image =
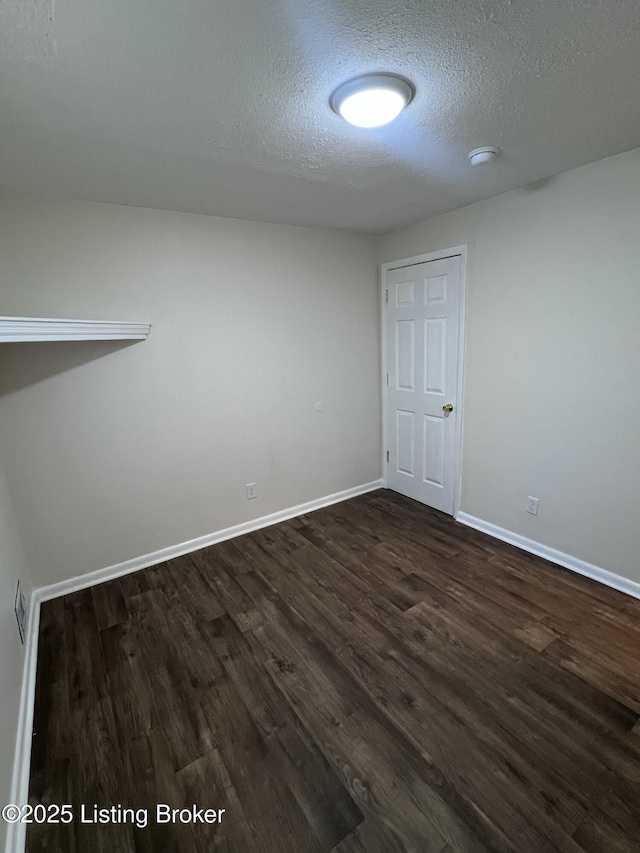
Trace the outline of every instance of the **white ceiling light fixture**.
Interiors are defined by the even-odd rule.
[[[500,152],[499,148],[492,146],[485,146],[469,152],[468,157],[472,165],[479,166],[488,164],[494,161]]]
[[[399,114],[411,101],[415,93],[414,86],[406,79],[394,74],[381,73],[363,75],[343,83],[335,90],[330,99],[330,107],[348,122],[358,127],[371,128],[387,124],[396,118]]]

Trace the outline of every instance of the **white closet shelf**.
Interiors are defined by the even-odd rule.
[[[60,341],[107,340],[145,340],[150,333],[150,324],[129,322],[17,317],[0,317],[0,342]]]

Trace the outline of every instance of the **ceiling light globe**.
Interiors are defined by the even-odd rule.
[[[350,123],[358,127],[367,128],[379,127],[393,121],[412,99],[414,92],[412,85],[408,81],[394,75],[378,74],[359,77],[349,81],[338,87],[331,97],[330,102],[332,109]]]
[[[381,126],[387,124],[397,117],[407,103],[398,92],[382,89],[370,89],[349,96],[340,106],[339,113],[348,122],[358,127],[368,128]]]

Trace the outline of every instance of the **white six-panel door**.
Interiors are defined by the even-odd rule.
[[[455,256],[388,271],[386,275],[386,306],[387,396],[388,486],[392,489],[449,514],[454,512],[454,478],[458,448],[456,439],[459,319],[460,311],[461,257]]]

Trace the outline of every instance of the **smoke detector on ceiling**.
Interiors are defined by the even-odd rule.
[[[486,146],[475,149],[467,154],[472,165],[477,166],[489,164],[494,161],[500,152],[499,148],[491,146]]]

